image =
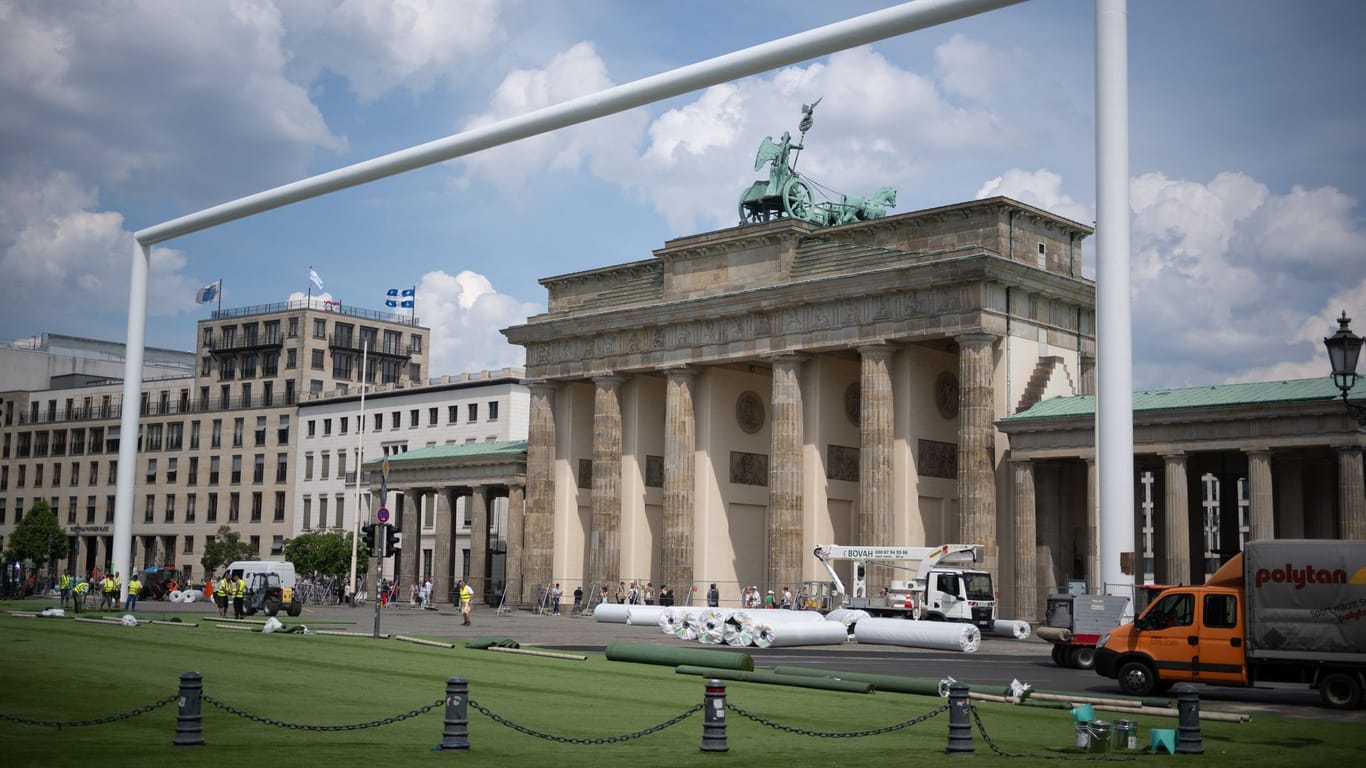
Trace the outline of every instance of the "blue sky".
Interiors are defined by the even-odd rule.
[[[799,163],[803,173],[843,193],[897,187],[899,213],[1002,193],[1088,223],[1094,219],[1093,4],[1087,0],[1038,0],[740,81],[169,241],[153,252],[147,341],[158,346],[193,349],[196,288],[222,277],[225,307],[278,302],[305,291],[310,265],[322,276],[327,295],[348,304],[382,310],[383,288],[418,286],[418,316],[433,329],[433,375],[522,363],[497,331],[545,308],[544,277],[642,259],[671,238],[735,225],[737,195],[753,179],[753,154],[763,137],[795,129],[801,105],[823,96]],[[651,2],[607,0],[315,0],[0,2],[0,242],[0,342],[51,332],[124,339],[132,232],[205,207],[547,105],[889,5],[875,2]],[[1129,17],[1135,386],[1149,388],[1324,375],[1322,340],[1343,308],[1366,330],[1366,77],[1366,4],[1352,0],[1130,0]]]

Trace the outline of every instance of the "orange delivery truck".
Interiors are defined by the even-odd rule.
[[[1116,680],[1122,692],[1142,697],[1180,682],[1243,687],[1268,687],[1272,684],[1295,684],[1317,689],[1324,705],[1336,708],[1361,707],[1366,683],[1366,541],[1270,539],[1250,542],[1200,586],[1172,587],[1159,594],[1135,620],[1103,635],[1096,645],[1095,670],[1099,675]]]

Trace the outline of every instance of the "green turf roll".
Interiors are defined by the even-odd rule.
[[[754,671],[753,659],[749,654],[740,652],[650,645],[621,642],[613,642],[608,645],[605,654],[609,660],[673,666],[690,665],[742,671]]]
[[[729,680],[804,688],[866,694],[874,691],[874,685],[870,683],[811,676],[780,675],[763,672],[744,671],[687,665],[680,665],[675,668],[677,673]]]
[[[916,678],[903,676],[885,675],[779,666],[774,668],[774,673],[781,675],[824,678],[869,683],[873,684],[879,691],[938,696],[940,679]]]
[[[484,650],[494,646],[513,648],[518,648],[519,644],[514,640],[507,638],[500,638],[490,637],[488,638],[479,638],[471,640],[465,643],[466,649]]]

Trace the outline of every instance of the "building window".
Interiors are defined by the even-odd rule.
[[[89,484],[96,485],[99,483],[98,476],[98,471],[99,461],[91,461],[89,464]]]
[[[242,465],[242,455],[232,455],[232,466],[230,480],[231,484],[237,485],[241,483]]]
[[[330,453],[325,451],[320,454],[320,471],[319,480],[327,480],[329,477]]]
[[[310,481],[313,479],[313,460],[314,458],[312,453],[306,453],[305,458],[305,464],[304,481]]]
[[[222,437],[222,419],[213,419],[212,426],[210,447],[216,449],[221,447]]]
[[[272,540],[271,555],[280,555],[283,551],[283,535],[277,535],[279,534],[273,536]]]
[[[379,413],[374,413],[374,431],[379,431],[382,429],[383,419],[383,414]]]
[[[419,425],[419,420],[420,412],[417,408],[410,411],[409,428],[417,428]]]
[[[230,381],[235,379],[235,375],[236,361],[234,357],[229,356],[222,358],[219,368],[219,381]]]
[[[240,514],[240,494],[236,492],[232,492],[229,498],[229,507],[228,522],[233,523],[239,522]]]
[[[166,494],[166,505],[164,519],[164,523],[175,523],[175,513],[174,509],[175,503],[175,496],[172,494]]]
[[[408,367],[408,378],[415,382],[421,382],[421,366],[417,363],[411,363]]]
[[[335,523],[335,527],[340,528],[343,526],[345,499],[344,495],[338,494],[336,498]]]
[[[467,421],[471,423],[478,421],[478,403],[471,403],[467,405]]]
[[[144,523],[154,523],[154,506],[155,496],[151,494],[147,494],[145,497]]]
[[[211,456],[210,461],[209,484],[215,486],[219,484],[220,470],[220,456]]]
[[[189,494],[187,498],[185,523],[192,523],[196,522],[197,494]]]
[[[291,348],[286,351],[286,369],[292,370],[297,367],[297,350]]]
[[[198,482],[198,475],[199,457],[189,457],[188,461],[189,461],[187,481],[187,486],[195,486]]]
[[[454,424],[458,423],[458,405],[450,405],[448,408],[448,424]]]
[[[303,511],[302,530],[307,531],[311,529],[312,500],[310,496],[305,495],[302,499],[303,505]]]
[[[146,474],[147,483],[155,483],[157,475],[157,458],[149,458],[147,463]],[[37,468],[41,471],[41,465]],[[41,484],[40,482],[36,484]]]
[[[178,467],[178,457],[168,457],[167,467],[166,482],[169,484],[173,484],[177,481]]]
[[[259,555],[260,549],[260,535],[253,535],[249,537],[249,551]]]
[[[239,417],[234,419],[234,427],[232,447],[239,448],[243,446],[244,424],[244,418]]]
[[[289,445],[289,437],[290,419],[289,415],[283,414],[279,416],[279,425],[277,429],[277,445]]]
[[[174,451],[181,450],[183,441],[183,423],[179,422],[175,422],[167,425],[167,449]]]
[[[311,350],[311,368],[315,370],[324,370],[324,350],[319,349]]]
[[[319,527],[326,527],[327,523],[328,503],[328,497],[324,496],[320,496],[318,499],[319,509]]]
[[[113,495],[107,495],[106,500],[105,523],[111,524],[114,522],[115,506],[116,497]]]
[[[147,427],[147,437],[145,449],[149,451],[158,451],[162,449],[162,441],[163,425],[159,424],[149,424]]]
[[[193,544],[194,538],[191,534],[184,537],[183,554],[193,554]],[[187,575],[188,577],[188,570]]]
[[[284,453],[277,453],[277,469],[275,479],[277,483],[283,483],[287,481],[288,471],[288,454]]]
[[[94,524],[96,512],[97,498],[94,494],[87,497],[86,514],[85,522],[88,524]],[[3,519],[0,519],[0,523],[2,523]]]
[[[256,421],[255,438],[255,446],[259,447],[264,446],[266,442],[267,424],[267,416],[258,416]]]
[[[275,494],[273,516],[273,522],[283,522],[285,513],[285,491],[276,491]]]
[[[323,319],[313,319],[313,337],[319,339],[326,339],[326,321]]]
[[[258,491],[252,493],[251,510],[251,516],[250,521],[254,523],[260,523],[261,519],[263,502],[262,493]]]
[[[423,337],[419,334],[412,334],[410,338],[411,339],[410,346],[411,347],[410,352],[416,354],[421,354],[423,344],[422,339]]]
[[[349,417],[340,417],[339,424],[339,428],[340,434],[347,435],[348,429]]]
[[[493,422],[499,420],[499,401],[490,401],[488,404],[488,421]]]
[[[395,411],[391,413],[391,429],[396,430],[400,428],[401,424],[401,411]]]
[[[298,335],[299,317],[288,317],[287,333],[290,338],[296,338]]]
[[[352,355],[345,353],[333,353],[333,369],[332,374],[334,378],[339,379],[348,380],[352,378]]]
[[[217,522],[218,514],[218,493],[209,493],[207,497],[206,522],[212,523]]]
[[[324,418],[323,421],[323,432],[324,436],[330,436],[332,433],[332,420],[329,418]]]
[[[254,461],[253,484],[260,484],[264,482],[265,454],[255,454]]]

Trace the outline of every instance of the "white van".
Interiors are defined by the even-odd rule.
[[[302,611],[302,602],[297,599],[295,569],[292,563],[285,561],[236,561],[227,565],[228,576],[234,576],[240,574],[247,587],[246,611],[250,615],[259,610],[272,617],[283,608],[290,616],[299,616]]]

